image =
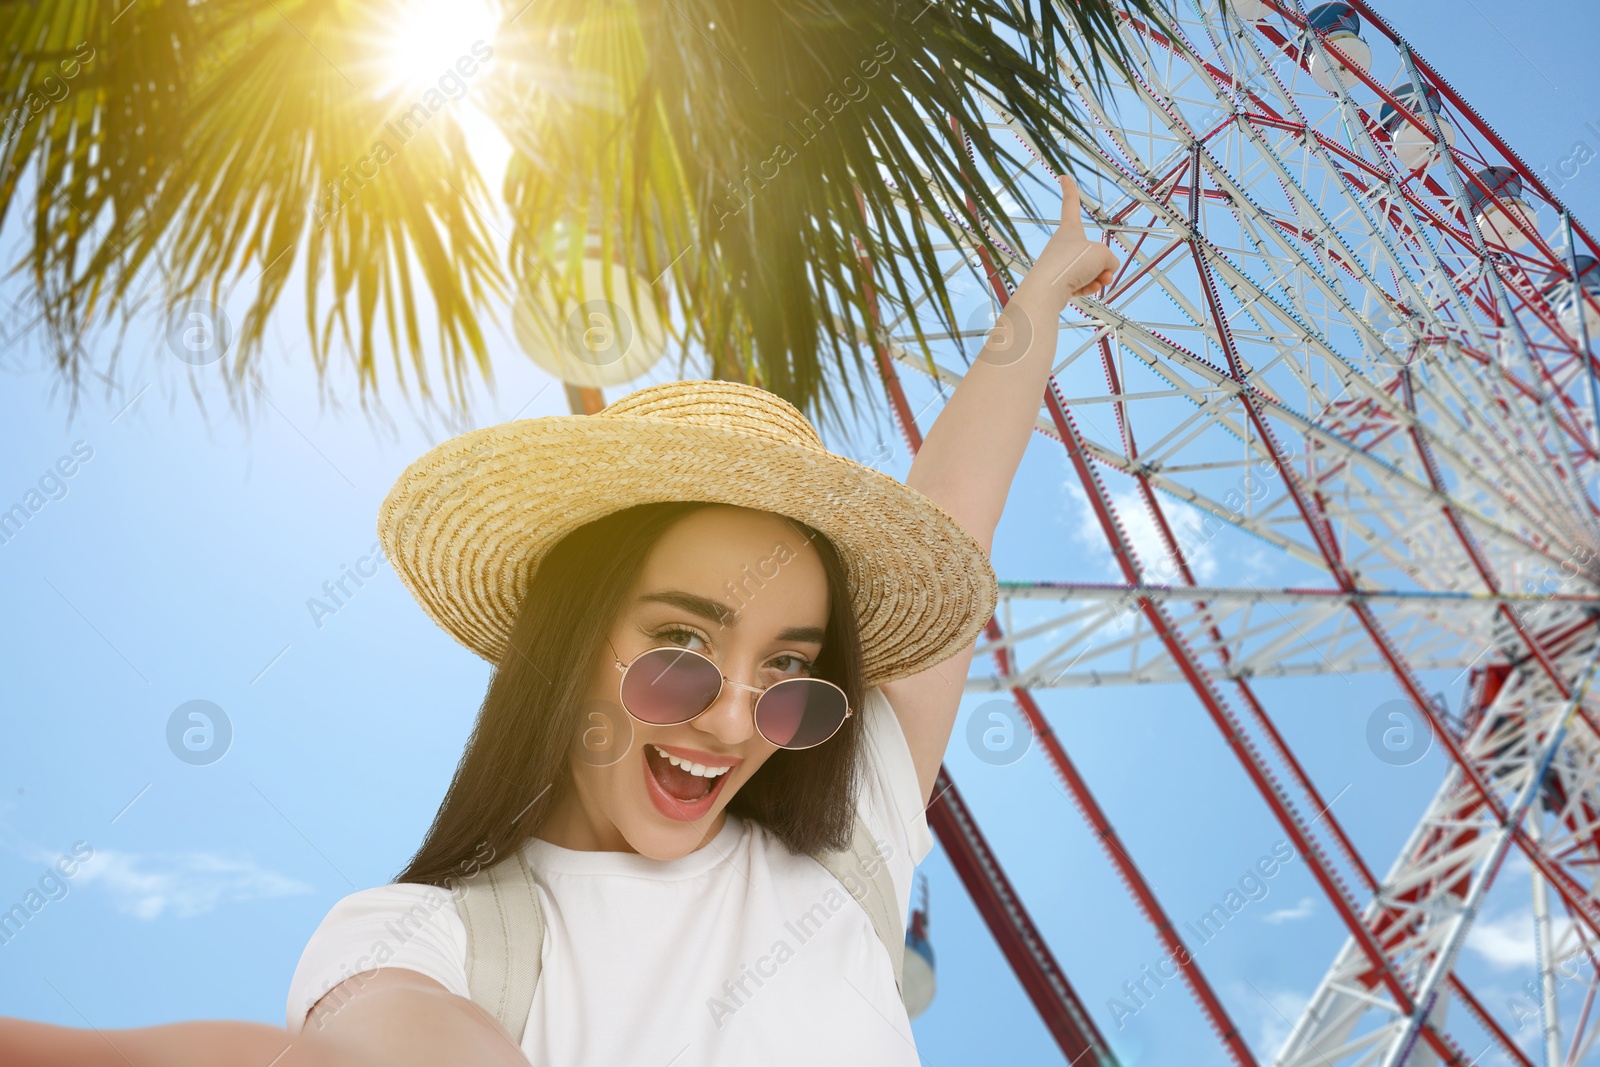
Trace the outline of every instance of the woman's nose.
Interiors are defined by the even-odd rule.
[[[754,703],[759,694],[744,687],[725,680],[721,693],[710,708],[693,720],[693,725],[714,737],[725,745],[731,746],[741,744],[756,733],[754,721]]]

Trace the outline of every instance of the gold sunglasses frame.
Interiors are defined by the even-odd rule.
[[[779,748],[790,751],[803,751],[817,747],[831,739],[854,713],[848,698],[841,687],[826,679],[808,677],[785,679],[767,687],[749,686],[725,677],[717,663],[702,653],[679,646],[656,646],[639,653],[624,665],[608,637],[607,642],[612,651],[614,666],[622,673],[618,689],[618,702],[633,719],[647,725],[678,725],[692,721],[713,706],[720,697],[725,686],[733,686],[756,694],[752,704],[752,715],[755,727],[762,737]],[[653,652],[664,650],[699,657],[716,670],[720,680],[718,691],[704,708],[678,723],[654,723],[640,717],[628,707],[622,695],[628,672],[639,660]],[[845,715],[828,735],[813,744],[804,746],[778,745],[762,731],[757,711],[760,700],[768,691],[791,682],[812,682],[824,684],[839,692],[845,703]]]

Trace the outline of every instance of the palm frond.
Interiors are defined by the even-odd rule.
[[[197,4],[141,2],[111,25],[109,6],[83,1],[52,6],[83,17],[56,21],[85,26],[99,66],[85,64],[82,87],[30,124],[0,164],[1,219],[28,163],[37,164],[39,220],[31,257],[34,276],[64,355],[81,351],[75,340],[99,313],[153,291],[170,307],[199,295],[220,305],[233,284],[255,290],[232,351],[229,384],[243,383],[262,345],[266,323],[297,263],[305,269],[308,336],[319,373],[325,373],[334,329],[355,362],[363,389],[375,381],[380,325],[385,327],[401,382],[405,349],[422,395],[430,395],[427,350],[436,346],[453,401],[464,397],[456,370],[470,357],[486,370],[488,354],[477,315],[494,300],[504,300],[503,273],[482,215],[488,192],[453,119],[425,106],[414,123],[401,120],[418,103],[402,88],[376,92],[370,66],[371,9],[316,0],[213,0]],[[42,35],[15,14],[4,38],[9,55]],[[431,345],[418,328],[419,302],[425,292],[438,328]],[[158,65],[168,91],[156,94],[140,81],[156,75],[137,63]],[[56,27],[52,43],[69,39],[73,32]]]
[[[932,231],[907,203],[939,204],[964,212],[968,196],[994,230],[978,232],[986,243],[1022,244],[1000,198],[1030,199],[1008,176],[1024,164],[1008,143],[991,135],[976,87],[1003,102],[1055,170],[1068,170],[1071,147],[1086,142],[1076,114],[1062,107],[1052,64],[1058,49],[1104,79],[1104,58],[1128,61],[1115,24],[1121,6],[1104,0],[1079,4],[1068,27],[1050,2],[1024,8],[993,0],[909,7],[894,0],[753,4],[745,0],[641,0],[629,4],[550,0],[531,12],[506,69],[518,80],[496,113],[518,153],[505,191],[525,238],[515,244],[511,270],[524,286],[553,267],[537,244],[551,229],[607,223],[643,278],[651,280],[667,268],[686,327],[684,342],[703,345],[722,375],[753,381],[842,426],[842,411],[829,385],[867,372],[865,352],[847,339],[870,322],[858,268],[857,243],[887,275],[886,297],[907,305],[930,290],[935,314],[951,329],[956,321],[933,246],[955,237],[956,223]],[[1134,0],[1128,6],[1160,24],[1159,4]],[[998,188],[969,177],[979,171],[1000,176]]]
[[[1165,0],[1086,0],[1064,9],[1049,0],[801,0],[540,0],[505,0],[506,19],[481,91],[515,152],[502,186],[511,217],[509,277],[517,289],[581,293],[581,234],[595,230],[605,255],[632,266],[629,297],[680,310],[682,352],[703,346],[717,375],[755,382],[839,426],[857,399],[849,384],[872,369],[854,337],[870,323],[857,252],[872,257],[882,298],[904,307],[924,297],[946,329],[956,322],[935,249],[955,237],[970,198],[984,244],[1022,245],[1003,198],[1030,205],[1014,144],[989,130],[979,91],[1000,102],[1054,171],[1070,170],[1073,147],[1086,139],[1052,72],[1058,52],[1100,81],[1131,61],[1116,29],[1123,11],[1162,26]],[[0,106],[19,116],[0,150],[0,223],[30,179],[37,193],[28,269],[57,341],[62,372],[76,383],[84,330],[154,290],[170,305],[197,295],[220,301],[232,285],[254,287],[228,380],[244,382],[262,345],[264,328],[297,264],[305,272],[308,337],[320,377],[337,342],[355,358],[363,392],[375,385],[378,353],[387,341],[402,384],[408,368],[427,396],[430,353],[439,361],[453,402],[463,403],[467,364],[490,374],[480,321],[510,296],[484,211],[485,188],[457,125],[446,115],[397,144],[392,121],[414,103],[398,92],[377,93],[364,70],[382,0],[148,0],[118,9],[100,0],[64,0],[50,5],[0,5]],[[65,93],[28,111],[46,72],[80,47],[92,52]],[[437,334],[425,338],[421,320],[431,310]],[[914,204],[937,206],[931,225]]]

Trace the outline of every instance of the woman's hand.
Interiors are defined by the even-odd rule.
[[[1090,242],[1082,222],[1079,194],[1074,179],[1064,174],[1059,177],[1063,195],[1059,226],[1052,235],[1019,286],[1017,295],[1021,296],[1024,287],[1029,287],[1046,297],[1059,313],[1072,298],[1095,293],[1112,282],[1119,260],[1105,242]]]

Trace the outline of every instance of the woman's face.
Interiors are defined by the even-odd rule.
[[[580,729],[571,758],[572,788],[559,798],[538,835],[560,846],[579,849],[635,852],[656,859],[674,859],[698,848],[722,828],[726,804],[777,749],[754,727],[754,693],[726,684],[714,704],[690,722],[666,727],[633,720],[620,706],[618,658],[626,665],[645,650],[678,645],[707,655],[730,681],[762,687],[809,674],[819,652],[830,611],[825,571],[819,555],[800,528],[771,513],[715,504],[690,513],[660,537],[626,596],[610,632],[611,647],[604,645],[593,669]],[[730,768],[714,778],[687,775],[671,766],[663,751],[711,770]]]

